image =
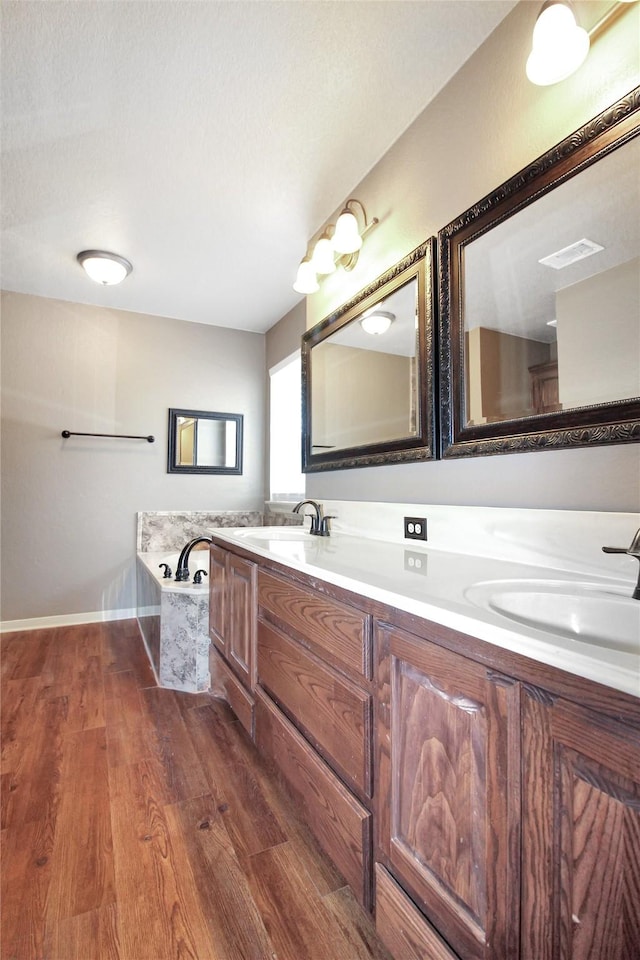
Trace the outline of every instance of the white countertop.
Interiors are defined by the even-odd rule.
[[[635,581],[625,577],[605,577],[564,569],[550,558],[548,563],[520,563],[488,556],[451,552],[415,541],[392,542],[333,531],[329,538],[312,537],[298,528],[277,527],[241,528],[216,528],[208,531],[218,539],[311,576],[530,658],[640,697],[640,602],[630,599]],[[517,621],[491,608],[485,600],[496,592],[504,596],[515,591],[560,595],[562,602],[575,594],[597,617],[602,643],[589,642],[571,634],[570,630],[553,632]],[[611,611],[624,620],[626,633],[637,624],[638,647],[631,652],[616,648],[615,628],[608,634]]]

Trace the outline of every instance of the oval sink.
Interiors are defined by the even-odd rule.
[[[258,541],[281,540],[296,541],[305,540],[314,541],[318,537],[312,537],[308,531],[301,526],[295,526],[250,527],[238,528],[224,531],[235,538],[248,539]]]
[[[631,598],[629,588],[586,583],[531,581],[509,581],[479,584],[466,591],[466,598],[476,605],[492,611],[516,623],[581,642],[630,654],[640,655],[640,602]]]

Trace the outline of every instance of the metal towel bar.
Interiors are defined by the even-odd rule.
[[[75,432],[64,430],[60,433],[63,438],[68,438],[72,436],[101,437],[113,438],[136,439],[146,440],[150,443],[155,442],[155,437],[152,435],[145,436],[131,435],[106,434],[102,433],[91,433]]]

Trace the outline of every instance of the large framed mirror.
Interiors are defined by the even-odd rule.
[[[434,266],[435,238],[431,238],[330,316],[305,333],[302,341],[303,429],[302,472],[342,469],[386,463],[431,459],[435,456],[434,361]]]
[[[440,368],[442,456],[455,457],[640,440],[640,90],[636,89],[468,210],[439,233],[440,286]]]
[[[213,412],[170,408],[169,413],[168,436],[168,473],[237,475],[242,474],[243,428],[243,416],[239,414]]]

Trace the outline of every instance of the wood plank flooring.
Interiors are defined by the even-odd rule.
[[[227,706],[205,694],[190,695],[157,688],[134,620],[7,634],[2,640],[2,741],[0,838],[2,843],[2,960],[369,960],[390,960],[368,917],[359,907],[342,878],[319,850]]]

